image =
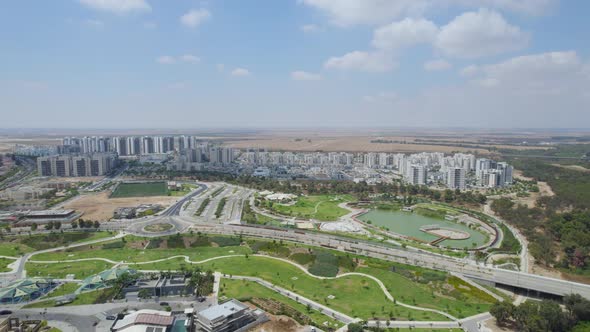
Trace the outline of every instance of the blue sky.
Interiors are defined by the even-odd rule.
[[[224,127],[499,127],[586,127],[590,120],[590,47],[586,41],[590,25],[584,14],[590,10],[588,1],[528,0],[249,0],[55,0],[51,1],[7,0],[0,4],[0,114],[4,120],[0,127],[179,128]]]

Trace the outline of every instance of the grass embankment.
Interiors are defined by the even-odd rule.
[[[253,298],[271,299],[279,302],[307,316],[313,321],[313,325],[320,327],[324,325],[325,321],[331,327],[339,328],[343,324],[315,310],[308,310],[307,307],[291,299],[254,282],[241,280],[222,279],[220,289],[220,297],[235,298],[241,301],[249,301]]]
[[[254,224],[267,225],[276,226],[280,227],[283,226],[279,221],[273,218],[254,212],[251,208],[248,201],[243,204],[241,220],[247,222],[245,223]]]
[[[327,221],[334,221],[350,212],[349,210],[337,206],[341,203],[353,201],[352,195],[318,195],[316,196],[305,196],[299,197],[295,203],[291,205],[284,205],[276,203],[266,202],[266,207],[279,214],[284,215],[307,219],[313,219]]]
[[[92,260],[90,261],[86,261],[62,263],[35,263],[27,262],[25,267],[28,277],[41,277],[64,278],[69,274],[74,274],[76,279],[83,279],[113,267],[113,264],[99,260]]]
[[[6,237],[0,241],[0,255],[15,257],[20,256],[25,253],[52,248],[69,245],[106,238],[114,235],[113,233],[107,232],[66,232],[64,233],[58,232],[46,234],[27,235],[11,237]]]
[[[114,288],[107,288],[83,293],[77,295],[74,301],[61,305],[64,306],[70,306],[83,305],[104,303],[114,297]],[[25,306],[22,308],[46,308],[58,306],[57,305],[55,300],[47,300],[45,301],[36,302]]]
[[[7,272],[11,271],[7,266],[15,261],[15,260],[0,257],[0,272]]]
[[[69,282],[61,285],[46,296],[47,297],[54,297],[67,295],[72,294],[80,287],[80,284],[73,282]]]
[[[167,183],[163,182],[149,182],[145,183],[120,183],[110,197],[112,198],[135,197],[162,196],[168,195]]]

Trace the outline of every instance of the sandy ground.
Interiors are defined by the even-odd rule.
[[[530,193],[530,197],[517,197],[516,195],[512,195],[512,199],[518,204],[524,204],[531,208],[536,207],[536,203],[537,199],[543,196],[554,196],[555,194],[549,185],[545,182],[537,182],[537,186],[539,187],[539,193]],[[533,181],[534,179],[524,176],[520,170],[514,170],[514,177],[520,179],[527,181]]]
[[[160,204],[165,206],[169,206],[173,202],[180,198],[178,197],[163,196],[143,197],[117,198],[108,199],[109,192],[102,192],[91,194],[83,195],[63,206],[66,209],[73,209],[84,212],[83,218],[89,220],[108,220],[112,218],[115,210],[120,207],[133,207],[142,204]]]
[[[563,168],[571,170],[579,171],[581,172],[590,173],[590,169],[587,168],[579,165],[566,165],[556,164],[552,164],[552,166],[560,167]]]
[[[294,320],[286,316],[274,316],[267,313],[267,314],[271,320],[249,330],[249,332],[301,332],[305,331],[305,327],[301,326]]]
[[[496,321],[494,317],[483,322],[481,330],[485,332],[515,332],[518,330],[508,327],[499,327],[496,323]]]
[[[416,140],[412,137],[389,136],[385,137],[367,136],[342,136],[332,137],[308,136],[287,137],[278,135],[273,137],[253,137],[249,139],[242,139],[226,140],[227,145],[237,148],[265,148],[271,150],[312,151],[333,151],[356,152],[368,151],[381,152],[442,152],[449,153],[457,151],[463,152],[474,151],[484,154],[490,153],[485,149],[479,149],[471,147],[445,146],[440,145],[418,144],[410,144]],[[518,149],[529,148],[540,148],[536,147],[513,146],[489,144],[490,147]],[[404,141],[408,144],[394,143],[371,143],[371,140],[377,139],[399,141]],[[453,139],[456,141],[462,141],[469,142],[469,140]],[[446,140],[437,140],[444,144]]]

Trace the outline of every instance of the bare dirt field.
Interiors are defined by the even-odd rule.
[[[115,210],[120,207],[133,207],[142,204],[160,204],[164,206],[169,206],[180,197],[159,196],[145,197],[113,198],[109,198],[110,191],[92,194],[82,195],[64,206],[65,209],[73,209],[79,211],[84,212],[83,218],[89,220],[97,220],[101,221],[111,219]]]
[[[18,138],[0,137],[0,153],[11,152],[15,145],[57,145],[61,144],[62,140],[55,138]]]
[[[548,196],[550,197],[555,195],[555,194],[549,185],[545,182],[537,182],[537,186],[539,187],[539,192],[535,193],[531,192],[529,197],[517,197],[516,195],[512,195],[514,200],[518,204],[522,204],[526,205],[531,208],[536,207],[536,203],[539,197]],[[514,177],[520,179],[527,181],[532,181],[534,179],[523,176],[522,172],[518,170],[514,170]]]
[[[224,141],[226,145],[238,148],[265,148],[269,150],[278,151],[282,150],[289,151],[328,151],[361,152],[367,151],[378,152],[442,152],[446,153],[457,152],[476,152],[482,154],[487,154],[491,153],[487,149],[475,147],[476,144],[485,147],[490,147],[512,149],[547,149],[542,147],[519,146],[491,144],[485,144],[469,139],[434,139],[433,144],[429,142],[419,143],[416,137],[394,136],[379,137],[371,136],[338,136],[334,137],[310,136],[305,137],[303,136],[292,137],[284,136],[269,136],[265,137],[255,136],[250,138],[228,139]],[[454,146],[459,142],[469,144],[473,144],[474,146]],[[370,142],[377,140],[381,140],[387,143],[382,143]]]
[[[552,164],[552,166],[560,167],[563,168],[571,170],[583,172],[588,173],[590,173],[590,169],[587,168],[579,165],[566,165],[556,164]]]
[[[269,321],[249,330],[249,332],[301,332],[305,331],[305,328],[289,317],[285,316],[277,316],[271,315],[267,313],[271,321]]]

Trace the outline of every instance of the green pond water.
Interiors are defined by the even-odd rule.
[[[448,240],[442,241],[439,245],[448,247],[459,248],[473,248],[472,243],[476,243],[478,247],[486,243],[486,236],[480,232],[469,228],[467,226],[443,219],[434,218],[420,215],[416,213],[387,210],[380,210],[372,210],[358,217],[358,219],[366,222],[371,221],[373,225],[387,227],[390,231],[429,242],[437,239],[438,237],[419,230],[423,226],[436,224],[442,227],[468,232],[472,237],[464,240]]]

